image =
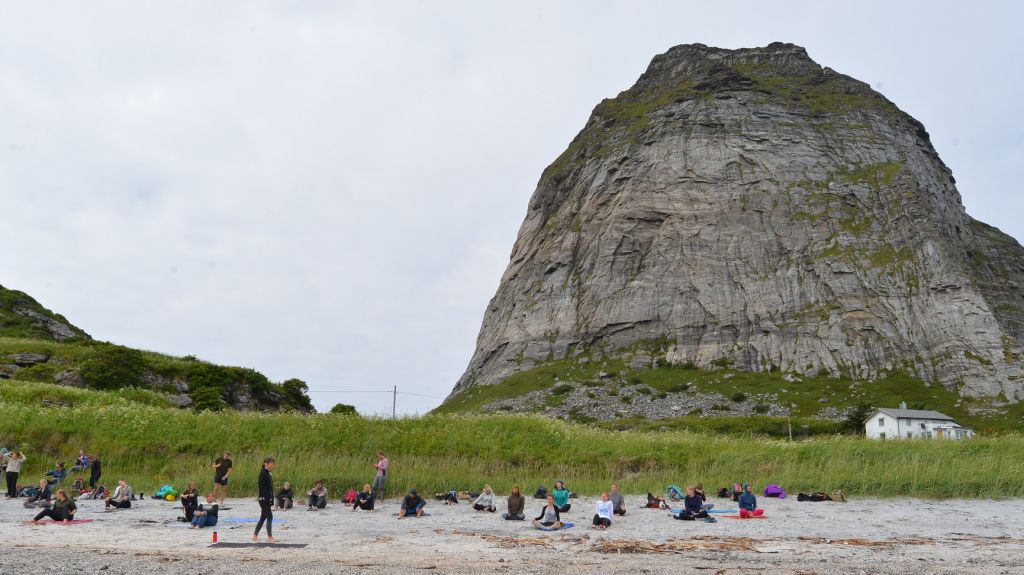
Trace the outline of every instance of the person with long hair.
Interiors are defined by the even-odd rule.
[[[387,478],[387,473],[389,464],[389,460],[385,455],[383,451],[377,451],[378,462],[373,465],[376,470],[376,474],[373,481],[373,489],[376,500],[380,502],[384,501]]]
[[[267,541],[273,543],[277,541],[272,534],[273,513],[272,508],[274,501],[274,495],[272,475],[272,471],[275,465],[275,461],[273,457],[267,456],[264,460],[261,470],[258,477],[258,501],[261,511],[261,515],[257,523],[252,539],[254,541],[258,541],[260,532],[264,525],[266,525]]]
[[[4,456],[6,467],[6,477],[7,493],[6,498],[11,499],[17,497],[17,480],[20,474],[20,469],[26,458],[24,454],[19,449]]]
[[[56,493],[56,498],[52,506],[41,510],[34,518],[31,522],[36,523],[47,517],[57,522],[69,523],[72,520],[77,509],[75,502],[67,496],[67,492],[63,489],[58,489]]]

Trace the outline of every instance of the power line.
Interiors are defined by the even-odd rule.
[[[394,394],[394,391],[382,390],[323,390],[311,389],[306,392],[313,393],[379,393]],[[426,398],[437,399],[446,399],[443,397],[401,391],[397,391],[397,394]]]

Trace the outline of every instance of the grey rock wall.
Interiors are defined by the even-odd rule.
[[[776,368],[795,373],[872,378],[900,370],[976,397],[1004,395],[1013,402],[1024,398],[1024,249],[1010,237],[967,216],[951,173],[935,152],[923,126],[865,84],[814,63],[797,45],[773,44],[761,49],[726,50],[697,45],[678,46],[655,58],[634,87],[597,106],[584,129],[541,177],[497,292],[487,308],[473,358],[452,393],[491,384],[538,363],[568,356],[611,352],[639,341],[663,338],[669,342],[664,360],[710,368],[714,362],[752,371]]]

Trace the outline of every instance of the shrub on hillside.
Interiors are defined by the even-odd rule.
[[[96,389],[109,390],[138,385],[147,366],[143,354],[138,350],[110,344],[95,347],[83,363],[80,374],[87,386]]]
[[[358,415],[355,407],[348,404],[339,403],[330,408],[330,413],[336,414],[347,415]]]
[[[744,402],[748,397],[742,392],[736,391],[730,398],[733,402],[740,403]]]

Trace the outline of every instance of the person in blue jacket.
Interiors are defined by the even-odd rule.
[[[757,502],[756,497],[751,490],[750,484],[744,484],[743,490],[738,499],[740,509],[739,514],[741,518],[759,517],[764,514],[764,509],[757,509]]]

